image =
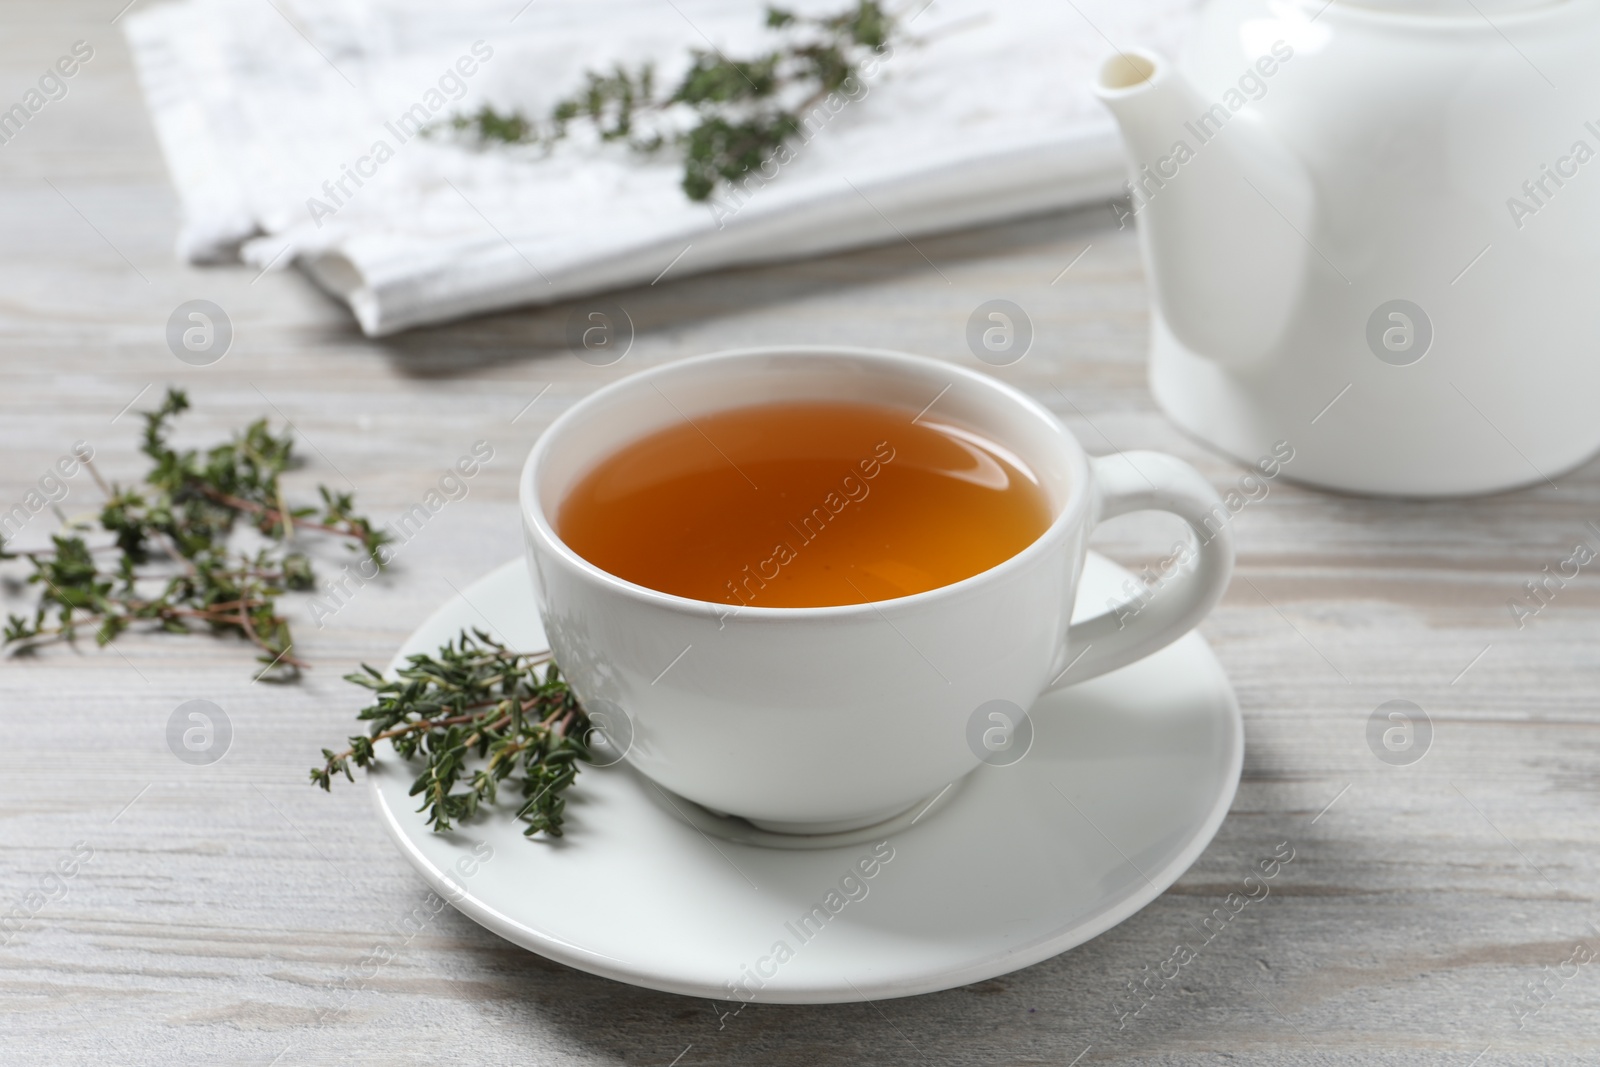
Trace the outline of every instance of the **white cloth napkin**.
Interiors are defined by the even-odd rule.
[[[910,0],[901,18],[908,37],[850,99],[824,116],[773,179],[695,204],[680,190],[681,165],[669,152],[652,159],[575,135],[546,156],[528,147],[476,149],[446,137],[412,135],[419,119],[438,122],[486,103],[539,115],[583,84],[583,72],[652,58],[665,86],[675,83],[693,47],[750,55],[767,43],[762,4],[753,0],[238,0],[180,0],[126,15],[124,26],[183,211],[178,254],[196,263],[241,258],[265,270],[296,264],[348,303],[366,334],[379,335],[495,309],[538,303],[717,268],[877,244],[1113,196],[1124,171],[1113,125],[1088,88],[1099,61],[1117,44],[1173,48],[1197,0]],[[843,10],[850,0],[800,0],[784,5],[810,14]]]

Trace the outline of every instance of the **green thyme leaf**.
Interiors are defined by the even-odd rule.
[[[99,532],[110,535],[110,544],[94,549],[84,535],[95,531],[87,522],[51,537],[51,550],[0,552],[0,559],[24,559],[33,567],[25,582],[39,587],[39,602],[32,618],[12,614],[4,628],[4,643],[14,650],[75,638],[83,626],[103,645],[140,622],[159,632],[232,634],[251,642],[276,678],[293,678],[305,664],[291,654],[293,639],[287,620],[279,613],[277,599],[284,591],[313,589],[316,576],[309,556],[287,545],[301,531],[340,537],[382,567],[379,549],[390,537],[354,511],[353,496],[318,487],[322,507],[288,507],[278,479],[295,461],[291,432],[273,433],[266,419],[257,419],[230,440],[204,451],[174,449],[169,443],[175,419],[191,406],[183,390],[169,388],[156,410],[144,412],[141,450],[152,465],[139,486],[110,485],[98,515]],[[230,548],[232,534],[240,524],[254,528],[270,544],[249,554]]]
[[[409,790],[435,832],[445,832],[497,801],[502,784],[514,787],[522,799],[515,814],[529,824],[523,833],[562,836],[566,792],[577,776],[579,763],[590,759],[586,745],[589,719],[547,653],[512,652],[480,630],[464,631],[432,655],[413,655],[389,678],[367,664],[345,679],[370,691],[375,699],[356,716],[370,725],[367,734],[351,736],[344,751],[322,750],[323,764],[310,769],[310,782],[328,791],[336,774],[353,781],[352,766],[368,768],[378,759],[376,742],[389,741],[400,758],[420,764]]]
[[[554,104],[546,120],[484,106],[471,115],[455,115],[444,125],[475,137],[479,143],[529,144],[548,149],[567,136],[572,123],[586,122],[604,142],[623,141],[639,153],[653,153],[670,144],[680,151],[685,169],[681,185],[690,200],[706,201],[721,182],[737,182],[762,165],[802,129],[798,117],[857,76],[867,57],[884,52],[895,30],[895,19],[875,0],[857,0],[855,6],[831,17],[805,17],[775,6],[765,9],[765,27],[788,38],[780,47],[754,58],[733,59],[718,51],[692,50],[690,67],[674,89],[658,96],[653,66],[646,64],[631,70],[619,64],[608,73],[586,72],[583,90]],[[688,109],[693,123],[687,130],[671,128],[661,119],[674,107]]]

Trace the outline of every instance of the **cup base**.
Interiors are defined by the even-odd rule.
[[[772,833],[807,836],[844,833],[869,828],[889,821],[926,803],[930,798],[924,797],[915,804],[868,816],[839,821],[819,822],[799,822],[779,821],[749,818],[745,820],[761,830]]]
[[[968,776],[958,779],[937,792],[903,809],[864,818],[817,823],[755,820],[720,813],[668,791],[641,774],[641,778],[651,787],[648,792],[679,819],[700,830],[737,843],[778,849],[807,850],[838,847],[875,841],[891,833],[903,830],[931,816],[957,796]]]

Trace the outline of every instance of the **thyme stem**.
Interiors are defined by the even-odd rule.
[[[265,419],[258,419],[228,441],[202,452],[176,449],[167,444],[174,419],[190,406],[185,392],[169,388],[157,410],[142,413],[145,423],[141,450],[152,463],[141,484],[126,488],[104,480],[87,455],[78,456],[105,496],[97,517],[99,531],[112,537],[112,544],[90,546],[83,535],[92,524],[74,520],[51,538],[51,548],[13,553],[0,543],[0,559],[25,559],[33,568],[26,581],[41,588],[33,617],[9,616],[3,642],[14,650],[75,638],[79,625],[93,625],[97,643],[106,644],[135,623],[147,622],[166,632],[192,633],[188,619],[219,633],[233,633],[258,648],[258,661],[293,678],[307,663],[288,654],[293,642],[287,620],[279,613],[277,599],[283,592],[311,590],[316,582],[310,556],[287,548],[297,528],[351,540],[382,568],[387,535],[353,512],[353,498],[318,487],[323,507],[289,507],[279,478],[294,462],[291,435],[272,433]],[[247,516],[271,544],[250,555],[230,548],[230,537],[239,516]],[[156,580],[163,583],[158,593],[148,592]]]

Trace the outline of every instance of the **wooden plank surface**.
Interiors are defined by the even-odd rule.
[[[123,409],[173,383],[191,391],[184,439],[206,441],[264,412],[293,421],[310,462],[294,483],[352,484],[365,511],[385,521],[412,504],[475,439],[493,442],[494,461],[404,552],[390,577],[367,587],[320,630],[293,607],[310,673],[295,687],[251,683],[246,651],[232,642],[127,636],[109,650],[61,649],[0,664],[0,914],[24,905],[31,918],[0,951],[0,1063],[107,1063],[1064,1064],[1580,1064],[1600,1057],[1600,966],[1563,966],[1579,944],[1600,952],[1600,714],[1600,588],[1586,572],[1520,630],[1505,603],[1600,521],[1600,467],[1592,464],[1540,489],[1459,503],[1376,502],[1317,493],[1280,481],[1236,517],[1241,566],[1226,600],[1203,628],[1234,680],[1246,717],[1246,772],[1231,815],[1195,867],[1144,912],[1082,948],[1012,975],[950,992],[866,1006],[745,1008],[646,992],[571,971],[510,946],[449,909],[407,941],[395,929],[427,892],[381,831],[362,788],[316,793],[303,780],[317,747],[345,733],[354,703],[339,675],[360,660],[382,662],[429,610],[518,549],[514,474],[537,433],[574,400],[621,373],[700,352],[760,342],[836,342],[899,348],[976,367],[962,337],[969,313],[989,297],[1016,300],[1038,331],[1029,356],[995,373],[1054,409],[1094,452],[1157,447],[1190,459],[1221,487],[1244,472],[1185,438],[1155,410],[1144,385],[1145,290],[1134,241],[1104,207],[784,266],[674,281],[615,295],[639,328],[634,350],[615,368],[591,368],[564,350],[567,304],[367,342],[340,308],[297,275],[181,267],[172,256],[176,209],[119,34],[109,23],[122,0],[11,2],[0,13],[0,103],[10,103],[75,39],[92,40],[97,58],[0,156],[0,505],[9,508],[76,439],[91,442],[108,476],[135,477],[137,420]],[[1135,1020],[1119,1030],[1117,1000],[1281,841],[1297,854],[1263,906],[1251,908]],[[178,363],[162,339],[170,311],[196,297],[224,306],[238,333],[231,353],[210,368]],[[210,767],[185,766],[166,748],[165,726],[176,705],[200,697],[221,705],[235,730],[229,756]],[[1389,699],[1415,700],[1432,718],[1433,750],[1412,767],[1385,766],[1364,739],[1372,710]],[[1108,525],[1096,545],[1125,564],[1149,562],[1173,535],[1158,519]],[[62,508],[93,508],[95,489],[79,476]],[[360,969],[377,944],[395,947],[395,959],[368,978]],[[42,542],[54,519],[43,512],[17,540]],[[27,597],[7,588],[1,610],[18,610]]]

